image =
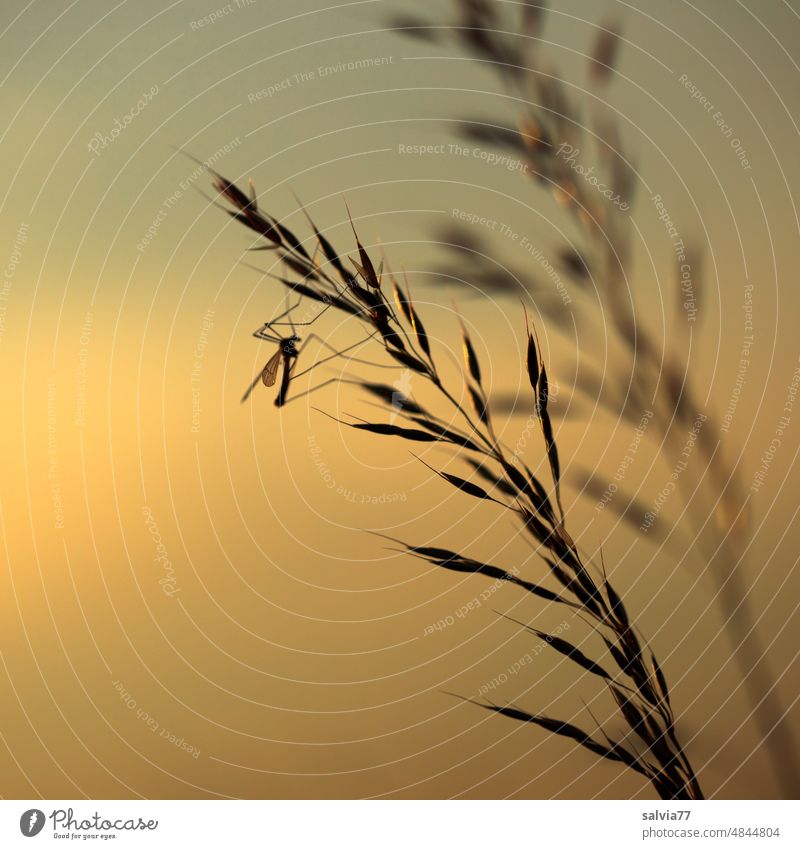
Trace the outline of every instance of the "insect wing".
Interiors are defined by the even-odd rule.
[[[265,366],[261,375],[261,380],[265,386],[270,387],[275,383],[281,358],[281,350],[279,349],[270,359]]]

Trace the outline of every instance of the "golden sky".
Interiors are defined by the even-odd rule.
[[[345,200],[365,245],[407,269],[429,332],[459,387],[454,296],[477,344],[493,394],[526,393],[520,297],[487,298],[443,282],[440,231],[463,215],[487,219],[471,226],[503,268],[528,270],[547,299],[554,285],[533,253],[551,258],[577,231],[549,193],[475,144],[456,155],[458,119],[513,123],[520,107],[489,68],[467,61],[463,47],[412,40],[389,31],[386,20],[401,11],[446,23],[451,3],[241,1],[6,3],[0,12],[3,134],[0,350],[3,360],[0,615],[0,792],[7,797],[651,797],[649,786],[565,742],[459,702],[506,673],[493,698],[591,725],[583,703],[613,724],[611,705],[595,683],[547,653],[508,676],[531,645],[498,611],[556,630],[565,614],[474,577],[439,571],[394,550],[371,530],[415,543],[457,546],[536,580],[545,574],[505,514],[446,487],[411,455],[408,444],[345,429],[320,413],[383,416],[340,380],[280,412],[262,386],[244,406],[239,396],[275,348],[249,334],[282,308],[283,292],[243,261],[269,269],[270,254],[249,254],[246,232],[207,201],[212,182],[182,149],[244,185],[252,177],[262,206],[308,237],[296,196],[341,250],[354,249]],[[546,66],[558,71],[587,124],[614,117],[638,175],[630,216],[635,235],[630,285],[644,326],[686,363],[697,396],[717,423],[737,398],[729,428],[714,435],[750,494],[750,532],[740,569],[782,704],[797,717],[797,509],[800,409],[791,399],[798,364],[798,179],[798,2],[552,2],[539,50]],[[583,468],[613,476],[631,440],[632,424],[587,405],[566,417],[577,351],[614,384],[619,353],[607,313],[578,292],[587,320],[564,331],[537,313],[535,291],[532,306],[560,397],[556,407],[572,534],[587,551],[599,551],[671,680],[683,736],[707,793],[731,798],[779,793],[756,729],[701,550],[676,499],[659,519],[669,544],[636,533],[580,490]],[[661,211],[704,253],[696,319],[688,332],[677,318],[674,246]],[[598,25],[618,21],[623,37],[617,73],[608,89],[591,86],[585,65]],[[675,458],[647,439],[630,474],[644,504],[657,498]],[[331,311],[313,329],[339,345],[352,338]],[[510,416],[501,423],[507,440],[516,441],[526,416]],[[308,386],[342,374],[336,360],[309,376]],[[436,446],[420,453],[439,469],[450,457]],[[737,390],[741,349],[752,334],[748,367]]]

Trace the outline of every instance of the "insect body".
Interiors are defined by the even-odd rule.
[[[272,387],[276,382],[281,363],[283,367],[279,390],[275,400],[275,406],[283,406],[286,401],[293,370],[299,355],[297,344],[302,340],[295,334],[285,338],[271,337],[262,331],[260,338],[275,341],[278,345],[277,349],[267,362],[260,373],[246,391],[242,398],[242,402],[246,401],[260,380],[265,387]]]
[[[260,381],[266,387],[274,386],[278,378],[278,372],[282,369],[279,390],[274,402],[279,408],[289,402],[288,393],[291,382],[296,378],[304,376],[319,366],[339,357],[343,357],[350,361],[382,368],[398,368],[398,366],[389,366],[372,363],[353,356],[348,352],[362,345],[376,334],[379,330],[338,351],[314,333],[310,333],[300,346],[301,340],[296,331],[297,326],[312,324],[323,312],[329,308],[330,304],[312,319],[301,322],[293,322],[290,315],[299,305],[299,301],[276,318],[264,324],[252,334],[257,338],[276,344],[277,348],[246,390],[241,400],[243,404],[250,396]],[[311,339],[316,339],[324,347],[329,349],[332,353],[317,359],[310,366],[296,373],[296,364],[303,348]],[[293,396],[292,400],[305,396],[332,383],[336,382],[337,378],[333,378]],[[290,325],[292,332],[290,336],[285,337],[275,332],[275,327]],[[288,317],[288,321],[281,321],[284,317]]]

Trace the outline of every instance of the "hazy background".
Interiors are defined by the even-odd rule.
[[[197,25],[223,2],[9,2],[0,11],[3,180],[0,315],[3,570],[0,574],[0,791],[6,797],[451,797],[652,796],[649,786],[561,740],[460,703],[523,658],[532,646],[497,610],[556,629],[564,616],[501,586],[463,618],[454,614],[491,587],[484,579],[431,570],[365,530],[459,548],[535,579],[544,574],[503,513],[454,493],[409,455],[409,444],[346,431],[311,407],[378,417],[361,396],[335,384],[279,413],[264,390],[242,407],[240,394],[273,349],[249,334],[281,306],[282,292],[241,263],[247,234],[194,190],[211,184],[176,147],[207,160],[231,179],[256,182],[262,205],[307,236],[293,191],[337,244],[352,249],[345,198],[366,244],[384,243],[394,266],[406,265],[441,357],[459,340],[450,297],[457,294],[495,392],[523,391],[520,301],[473,297],[422,274],[442,260],[433,236],[455,208],[485,215],[527,234],[549,256],[569,227],[549,195],[518,174],[471,157],[402,155],[398,146],[456,142],[452,119],[476,115],[513,122],[515,111],[494,76],[459,53],[387,32],[386,16],[413,8],[444,24],[450,3],[235,3],[214,24]],[[684,345],[698,393],[719,416],[732,397],[744,329],[744,286],[753,284],[753,357],[723,449],[748,486],[773,438],[798,361],[798,216],[790,191],[798,184],[799,2],[593,2],[553,2],[541,48],[587,109],[615,109],[644,181],[631,216],[638,231],[633,287],[650,329],[670,335],[677,298],[669,239],[647,195],[659,192],[680,228],[704,242],[706,272],[698,321]],[[717,607],[677,499],[667,504],[658,523],[676,530],[667,549],[633,533],[587,497],[569,514],[572,533],[592,552],[602,544],[607,565],[668,674],[683,737],[707,794],[772,797],[778,792],[751,720]],[[800,408],[796,408],[752,508],[754,541],[746,561],[759,628],[787,710],[797,698],[797,509]],[[583,702],[601,719],[614,713],[597,683],[545,652],[491,693],[493,698],[592,726]],[[595,411],[557,423],[566,480],[584,466],[614,474],[631,438],[631,426]],[[606,106],[586,91],[585,55],[608,15],[621,22],[626,40]],[[648,441],[628,478],[651,503],[675,462]],[[557,410],[567,408],[576,340],[542,326],[551,374],[565,385]],[[718,126],[677,80],[684,72],[723,113],[746,149],[753,170],[744,170]],[[610,345],[601,312],[579,344],[600,370]],[[494,235],[494,257],[511,266],[536,266],[514,243]],[[146,92],[156,92],[118,137],[93,151]],[[377,58],[379,66],[319,75],[318,68]],[[338,339],[337,317],[325,316],[314,329]],[[505,438],[516,443],[526,418],[508,421]],[[422,456],[441,467],[448,457],[434,448]],[[538,463],[540,444],[533,439],[525,457]],[[575,641],[586,638],[580,622],[569,619]],[[289,78],[271,97],[254,95]],[[321,367],[311,384],[336,374]],[[424,635],[449,616],[454,624]]]

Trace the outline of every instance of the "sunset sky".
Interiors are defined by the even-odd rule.
[[[447,375],[461,388],[458,309],[475,340],[493,396],[521,395],[519,413],[498,416],[504,439],[516,443],[528,417],[522,297],[535,320],[557,394],[554,407],[572,535],[586,552],[599,553],[665,668],[686,746],[708,795],[773,797],[780,792],[745,696],[704,554],[682,501],[670,498],[650,535],[638,533],[581,488],[586,468],[609,480],[626,454],[635,425],[572,390],[577,369],[587,362],[614,387],[621,355],[604,303],[573,288],[556,321],[540,305],[555,298],[559,248],[581,237],[564,208],[496,149],[458,136],[459,120],[515,125],[521,106],[493,73],[455,44],[411,39],[389,29],[392,18],[414,13],[441,27],[452,18],[452,3],[203,1],[44,4],[5,0],[0,14],[3,135],[0,351],[3,361],[0,613],[0,794],[11,798],[244,797],[653,797],[648,784],[560,739],[463,703],[504,674],[488,698],[595,727],[585,705],[614,728],[613,704],[597,682],[547,652],[518,667],[532,645],[500,612],[596,645],[579,619],[479,577],[434,570],[378,535],[459,548],[538,581],[546,572],[506,514],[449,488],[412,455],[442,469],[449,453],[347,429],[324,415],[386,416],[341,379],[279,411],[261,385],[244,406],[238,399],[276,347],[250,333],[285,307],[269,253],[250,253],[247,232],[212,204],[212,179],[185,151],[245,187],[252,178],[262,206],[313,244],[298,199],[341,252],[356,251],[345,204],[376,263],[382,249],[395,270],[404,267]],[[780,700],[797,725],[798,531],[800,384],[798,158],[800,2],[552,0],[537,50],[543,66],[558,74],[587,127],[616,120],[637,177],[630,213],[634,248],[627,285],[643,327],[688,367],[689,379],[748,495],[748,540],[739,566]],[[446,281],[441,233],[460,220],[501,268],[530,272],[537,289],[496,298]],[[647,434],[624,481],[644,505],[655,503],[676,459]],[[671,226],[704,255],[696,286],[696,321],[682,315]],[[586,63],[600,25],[622,32],[617,69],[605,88],[591,82]],[[331,310],[312,329],[336,348],[356,338]],[[335,359],[298,381],[297,392],[343,374],[344,362]],[[401,375],[361,365],[352,373],[391,383]],[[531,464],[544,458],[538,437],[525,450]],[[516,3],[499,3],[512,30]],[[407,391],[431,397],[415,375]],[[311,340],[309,364],[327,349]],[[385,365],[379,347],[362,355]]]

